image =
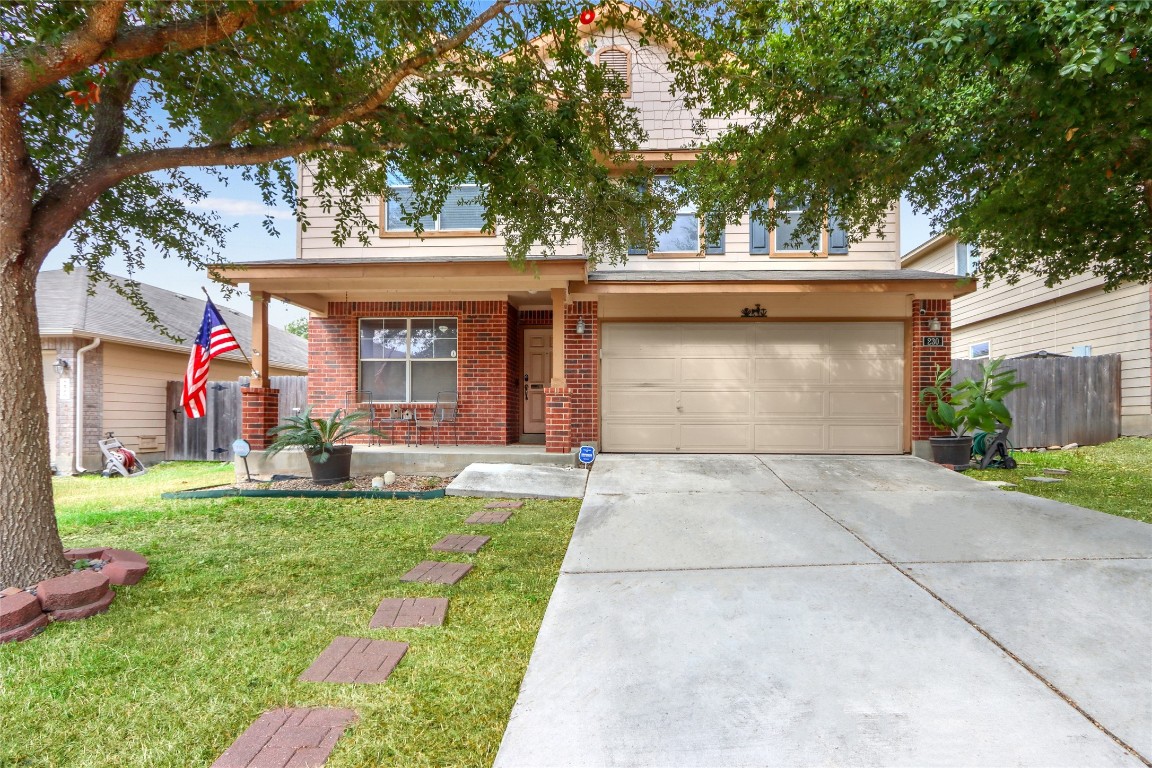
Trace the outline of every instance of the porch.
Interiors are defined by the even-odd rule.
[[[381,475],[390,470],[399,475],[428,475],[445,476],[456,475],[469,465],[476,462],[573,467],[576,461],[572,452],[561,453],[547,452],[545,445],[455,445],[451,444],[410,446],[400,443],[393,445],[357,445],[353,451],[351,471],[353,475]],[[274,473],[308,477],[309,469],[303,452],[298,450],[285,451],[269,458],[260,450],[254,450],[248,457],[247,467],[254,479],[269,480]],[[236,479],[245,479],[245,465],[242,458],[235,460]]]

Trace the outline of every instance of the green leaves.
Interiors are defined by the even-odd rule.
[[[1016,370],[1001,370],[1004,358],[995,358],[982,365],[980,380],[967,379],[948,385],[955,373],[951,368],[938,370],[935,384],[919,392],[919,402],[927,402],[924,419],[936,428],[950,431],[954,436],[962,436],[973,430],[996,432],[1001,424],[1006,427],[1012,426],[1012,417],[1003,400],[1009,393],[1028,385],[1016,380]]]

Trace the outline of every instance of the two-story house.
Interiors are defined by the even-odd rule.
[[[296,258],[247,264],[222,270],[224,279],[250,287],[258,320],[261,302],[272,295],[311,310],[309,400],[321,413],[345,405],[350,391],[369,390],[375,403],[427,409],[442,390],[459,393],[461,442],[481,444],[544,442],[548,451],[565,452],[587,441],[606,451],[697,452],[906,453],[931,434],[915,394],[950,357],[949,323],[951,298],[971,289],[951,276],[900,269],[897,208],[893,206],[884,236],[849,245],[837,230],[796,247],[788,225],[770,231],[748,218],[728,227],[718,242],[704,243],[698,211],[686,206],[652,251],[633,253],[623,266],[590,268],[578,242],[556,256],[535,259],[526,273],[508,267],[499,233],[483,232],[479,210],[450,202],[418,238],[397,212],[405,191],[399,186],[396,199],[379,203],[380,234],[370,246],[332,244],[333,220],[318,213],[298,236]],[[606,29],[583,24],[589,56],[621,74],[627,103],[639,111],[649,137],[637,159],[658,170],[693,161],[701,122],[669,93],[666,52],[631,29]],[[275,392],[254,385],[247,395],[245,436],[259,448],[275,411]],[[301,194],[309,196],[312,182],[305,169],[301,178]]]
[[[968,359],[1017,356],[1043,352],[1064,355],[1120,354],[1121,358],[1121,433],[1127,435],[1152,435],[1152,290],[1147,285],[1127,284],[1106,293],[1103,278],[1084,274],[1049,288],[1042,277],[1031,274],[1013,285],[999,278],[956,300],[952,305],[953,351],[955,358]],[[907,253],[903,259],[904,267],[978,278],[979,250],[948,235],[938,235]]]

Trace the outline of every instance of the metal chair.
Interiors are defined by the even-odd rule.
[[[455,432],[456,445],[459,445],[459,441],[457,421],[458,411],[458,397],[455,391],[438,392],[436,403],[429,418],[419,418],[415,419],[416,445],[420,446],[420,432],[421,426],[434,429],[436,447],[440,446],[440,430],[442,425],[450,425]]]
[[[349,390],[345,392],[344,409],[346,413],[350,412],[359,411],[366,413],[369,420],[369,425],[374,428],[376,419],[376,408],[373,402],[374,398],[373,393],[369,390]],[[376,439],[374,435],[370,435],[370,444]]]
[[[397,405],[391,405],[386,414],[378,418],[375,422],[381,427],[387,427],[390,444],[395,444],[395,437],[394,433],[397,426],[403,425],[406,429],[406,443],[410,443],[410,436],[412,421],[410,412],[406,413],[404,407]]]

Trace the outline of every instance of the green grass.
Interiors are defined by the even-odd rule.
[[[1152,440],[1141,438],[1122,438],[1106,444],[1067,451],[1053,451],[1042,453],[1013,453],[1020,466],[1014,470],[968,471],[968,475],[981,480],[1002,480],[1017,484],[1019,491],[1146,522],[1152,523]],[[1032,482],[1022,478],[1043,475],[1043,468],[1058,468],[1071,470],[1071,474],[1061,477],[1065,482],[1047,484]]]
[[[493,540],[477,556],[437,554],[436,558],[475,562],[477,568],[454,587],[402,584],[397,577],[431,554],[429,546],[445,534],[469,531],[462,519],[482,506],[478,500],[442,499],[422,501],[255,499],[160,501],[159,492],[227,481],[231,468],[171,463],[135,479],[74,478],[56,480],[60,530],[67,546],[103,545],[135,549],[149,558],[152,570],[137,587],[119,587],[109,613],[78,622],[54,624],[34,640],[0,647],[0,766],[207,766],[266,709],[287,706],[333,706],[354,708],[361,718],[340,741],[327,766],[488,766],[493,761],[575,521],[578,502],[529,501],[506,525],[484,527]],[[382,685],[309,684],[295,679],[337,635],[408,641],[412,647],[391,678]],[[443,595],[451,598],[447,623],[439,629],[367,630],[367,624],[381,598]]]

